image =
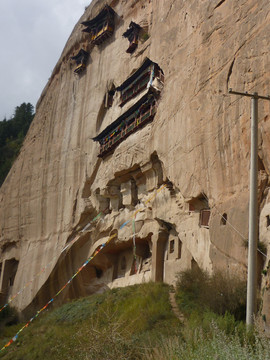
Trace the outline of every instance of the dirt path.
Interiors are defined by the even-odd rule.
[[[169,298],[172,309],[176,317],[182,322],[184,322],[185,319],[183,314],[180,312],[176,302],[175,295],[175,291],[173,290],[172,289],[169,293]]]

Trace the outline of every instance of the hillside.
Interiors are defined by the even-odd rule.
[[[2,352],[4,359],[23,360],[44,359],[45,354],[50,359],[72,359],[76,360],[85,359],[140,359],[145,352],[148,343],[156,343],[161,335],[160,328],[164,336],[179,334],[179,324],[171,311],[168,299],[168,287],[162,284],[145,284],[138,286],[112,290],[101,295],[96,295],[71,302],[55,310],[49,311],[40,318],[36,320],[21,334],[16,342]],[[5,328],[6,339],[14,330],[22,326]]]
[[[229,88],[267,95],[269,90],[270,63],[269,59],[270,5],[269,0],[200,0],[165,0],[93,0],[76,24],[37,104],[35,117],[18,156],[0,190],[0,302],[4,304],[12,300],[12,306],[28,319],[72,279],[57,297],[57,307],[68,301],[113,289],[152,281],[175,285],[177,273],[187,269],[203,269],[212,274],[220,271],[246,279],[247,270],[250,140],[250,99],[229,94]],[[261,314],[265,321],[265,329],[270,328],[269,246],[270,212],[270,137],[269,105],[260,100],[259,123],[259,167],[258,171],[259,235],[264,251],[258,251],[258,294],[262,294]]]
[[[254,333],[246,333],[245,324],[235,321],[233,316],[228,313],[223,316],[204,310],[197,313],[189,307],[189,312],[184,323],[180,322],[173,313],[169,301],[169,287],[163,284],[149,283],[124,288],[111,290],[102,294],[93,296],[70,302],[53,310],[48,310],[20,334],[16,342],[0,353],[0,359],[25,360],[42,360],[49,358],[53,360],[65,359],[74,360],[136,360],[143,359],[147,360],[214,359],[224,360],[233,359],[244,360],[268,359],[270,355],[269,341],[262,335]],[[23,326],[19,324],[2,329],[0,339],[2,346]]]

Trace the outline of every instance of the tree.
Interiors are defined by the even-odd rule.
[[[9,171],[19,152],[30,125],[34,117],[34,108],[32,104],[28,103],[24,103],[15,108],[14,114],[12,118],[8,120],[4,119],[0,124],[0,187],[5,179]]]

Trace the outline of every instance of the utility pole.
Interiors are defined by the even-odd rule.
[[[246,319],[247,325],[252,325],[254,321],[254,317],[256,310],[257,273],[257,257],[258,235],[258,99],[270,100],[270,96],[260,96],[256,91],[252,94],[245,92],[236,92],[229,88],[229,93],[237,95],[251,97],[251,145],[250,168],[250,189],[249,212],[249,228],[248,251],[248,267],[247,290]]]

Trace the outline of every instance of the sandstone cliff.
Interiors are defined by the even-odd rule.
[[[210,271],[219,268],[245,277],[247,259],[246,240],[248,236],[248,210],[250,135],[250,99],[228,95],[228,88],[267,95],[269,91],[269,62],[270,5],[268,1],[242,0],[189,0],[142,0],[138,1],[114,0],[106,2],[114,11],[115,28],[112,36],[99,45],[91,44],[89,33],[84,32],[82,23],[96,17],[105,6],[105,0],[94,0],[76,25],[44,90],[37,105],[36,115],[21,152],[0,191],[1,288],[3,301],[24,289],[13,301],[18,310],[30,310],[50,299],[92,253],[105,243],[112,234],[117,235],[80,273],[63,293],[58,301],[102,290],[107,287],[122,286],[152,279],[174,283],[177,271],[196,265]],[[92,140],[137,103],[148,90],[134,97],[122,107],[118,89],[144,62],[146,58],[156,65],[165,76],[158,88],[154,118],[122,141],[104,157],[98,157],[101,145]],[[270,202],[268,194],[270,162],[269,151],[269,102],[261,101],[259,113],[260,170],[259,175],[260,218],[260,240],[269,248]],[[125,53],[130,43],[123,35],[132,20],[142,28],[137,47],[133,53]],[[78,74],[73,73],[76,65],[71,58],[82,48],[89,53],[84,71]],[[267,295],[267,274],[263,280],[265,313],[269,314]],[[258,252],[259,268],[267,265],[269,258]],[[110,106],[106,102],[111,90],[113,97]]]

